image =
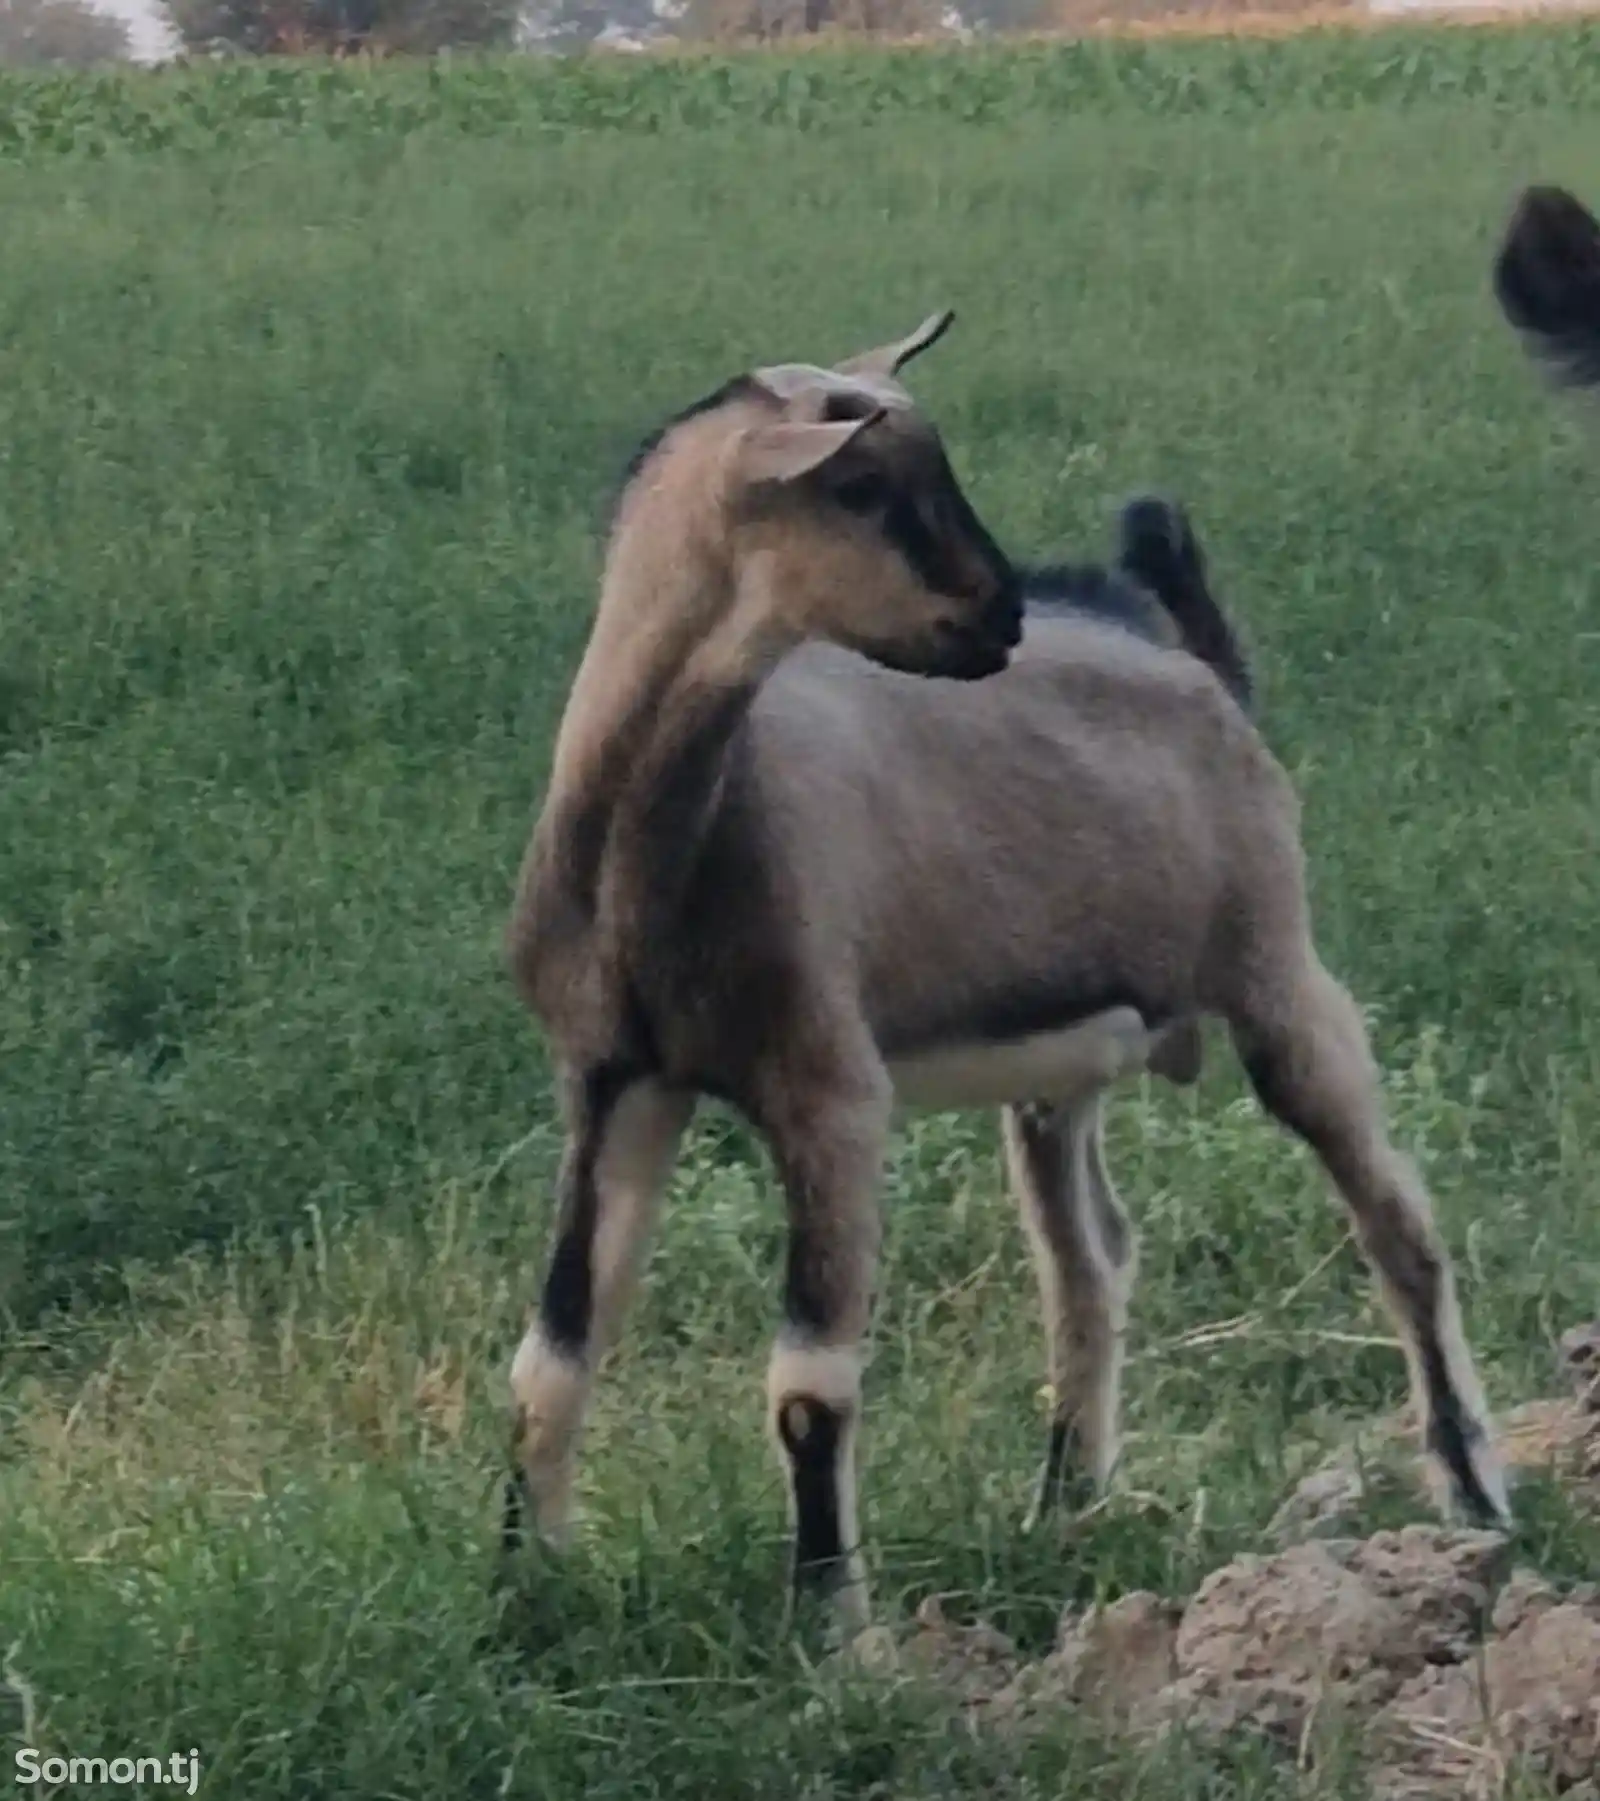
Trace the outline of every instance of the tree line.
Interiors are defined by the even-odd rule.
[[[951,23],[1005,29],[1034,23],[1045,0],[163,0],[160,8],[184,54],[191,55],[428,55],[451,49],[489,51],[521,47],[566,50],[619,41],[636,43],[671,37],[710,40],[782,40],[836,30],[906,36],[939,30]],[[123,20],[88,0],[0,0],[0,65],[85,67],[123,60],[131,54],[129,31]]]

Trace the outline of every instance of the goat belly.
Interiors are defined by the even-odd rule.
[[[1005,1038],[967,1038],[889,1058],[889,1070],[900,1103],[915,1108],[962,1108],[1048,1101],[1064,1105],[1083,1097],[1144,1066],[1154,1046],[1154,1035],[1136,1008],[1116,1005],[1062,1027]]]

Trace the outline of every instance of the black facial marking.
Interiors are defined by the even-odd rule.
[[[846,1422],[842,1413],[812,1397],[792,1397],[783,1401],[777,1411],[777,1428],[790,1463],[795,1509],[795,1586],[826,1585],[838,1572],[847,1548],[843,1545],[838,1507],[838,1460]]]
[[[863,517],[887,510],[893,498],[893,490],[885,477],[877,471],[866,471],[838,483],[831,492],[837,504],[852,515]]]
[[[1015,593],[1016,570],[971,505],[947,464],[943,472],[943,490],[940,497],[941,509],[947,527],[964,540],[987,566],[996,581]]]
[[[902,490],[895,488],[888,491],[883,512],[883,531],[923,584],[938,594],[955,592],[953,574],[948,568],[938,540],[927,524],[914,500]]]
[[[1012,567],[965,498],[947,465],[915,489],[890,471],[876,468],[860,470],[832,486],[832,497],[841,508],[858,517],[875,518],[882,533],[925,587],[938,594],[969,600],[974,568],[984,565],[998,586],[1010,586]]]
[[[632,1064],[612,1063],[598,1065],[583,1075],[571,1149],[562,1172],[561,1223],[541,1297],[540,1328],[551,1347],[573,1357],[582,1357],[588,1348],[593,1302],[592,1255],[598,1208],[594,1182],[595,1167],[609,1122],[624,1091],[644,1073]]]

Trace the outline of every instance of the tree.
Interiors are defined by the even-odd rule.
[[[831,31],[911,37],[939,29],[943,9],[937,0],[689,0],[684,26],[685,36],[714,39],[773,39],[813,35]]]
[[[167,15],[186,50],[202,52],[222,48],[252,54],[290,55],[312,53],[428,54],[447,48],[504,48],[515,42],[522,10],[521,0],[166,0]]]
[[[94,8],[83,0],[0,0],[0,63],[23,66],[85,66],[128,59],[131,50],[128,28],[122,20]]]

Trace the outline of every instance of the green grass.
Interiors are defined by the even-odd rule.
[[[200,1748],[208,1794],[253,1798],[1126,1796],[1147,1801],[1361,1794],[1353,1774],[1301,1781],[1261,1751],[1141,1761],[1063,1721],[1039,1743],[980,1740],[913,1690],[841,1686],[779,1638],[783,1504],[758,1405],[782,1228],[763,1158],[737,1123],[708,1114],[686,1160],[635,1328],[596,1405],[577,1550],[508,1597],[489,1584],[505,1366],[541,1269],[553,1148],[542,1049],[500,970],[497,939],[563,693],[588,623],[602,499],[633,436],[752,360],[842,355],[952,303],[960,323],[916,379],[979,506],[1010,543],[1044,554],[1097,548],[1116,496],[1153,482],[1188,500],[1261,666],[1268,734],[1300,781],[1324,951],[1376,1012],[1397,1121],[1434,1185],[1497,1404],[1550,1387],[1552,1335],[1595,1309],[1600,961],[1595,462],[1566,413],[1541,393],[1487,297],[1487,257],[1514,188],[1534,176],[1600,193],[1594,130],[1564,102],[1600,94],[1591,34],[1571,29],[1317,44],[1042,52],[934,62],[924,92],[892,57],[459,76],[506,107],[482,130],[404,132],[416,95],[453,105],[455,76],[255,73],[39,89],[106,121],[102,158],[30,153],[0,185],[0,1647],[30,1740],[85,1756]],[[1041,1443],[1037,1314],[986,1118],[921,1120],[897,1137],[863,1486],[881,1602],[893,1616],[936,1589],[1040,1645],[1063,1601],[1145,1585],[1179,1593],[1259,1534],[1284,1488],[1321,1447],[1403,1390],[1362,1275],[1342,1231],[1307,1160],[1263,1122],[1220,1057],[1201,1097],[1132,1091],[1115,1110],[1115,1161],[1145,1242],[1122,1495],[1069,1547],[1023,1541],[1016,1530]],[[141,154],[106,95],[177,95],[191,152],[208,91],[223,119],[211,154]],[[1253,96],[1194,108],[1041,102],[1118,58],[1164,92]],[[562,84],[637,101],[653,133],[540,133]],[[1594,1532],[1545,1492],[1531,1508],[1527,1555],[1565,1575],[1600,1556]],[[1281,74],[1324,55],[1389,105],[1334,108]],[[241,91],[305,97],[305,131],[231,129]],[[1404,107],[1404,62],[1474,77]],[[828,131],[756,102],[810,80]],[[1194,1350],[1183,1335],[1251,1311],[1255,1327]],[[389,126],[339,136],[329,92]]]
[[[900,120],[910,110],[965,124],[1013,122],[1023,115],[1068,116],[1138,113],[1256,117],[1293,105],[1336,111],[1381,104],[1400,111],[1479,100],[1500,110],[1587,106],[1600,78],[1600,25],[1571,19],[1533,23],[1514,32],[1396,25],[1379,38],[1335,25],[1276,41],[1193,40],[1175,45],[1094,39],[1074,43],[996,41],[972,47],[826,45],[800,54],[673,55],[454,60],[449,64],[306,63],[255,59],[158,71],[116,69],[93,77],[0,71],[0,161],[177,150],[210,161],[220,148],[258,147],[287,134],[361,144],[423,134],[545,145],[565,135],[604,132],[657,135],[759,123],[788,132],[826,132]]]

